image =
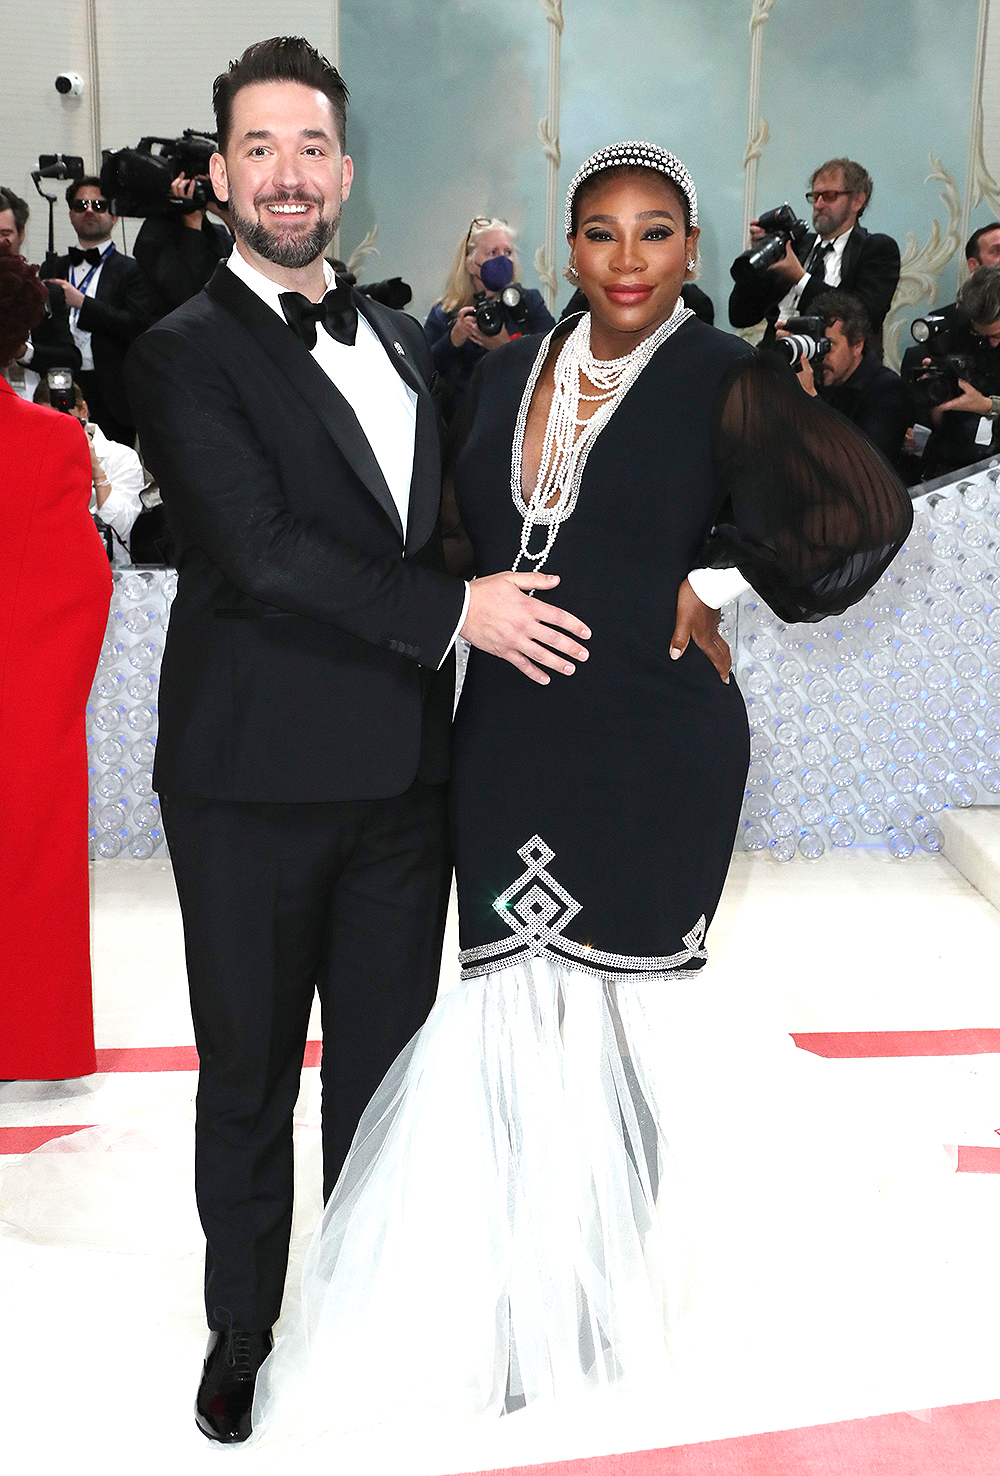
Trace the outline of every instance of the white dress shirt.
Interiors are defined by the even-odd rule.
[[[359,314],[355,345],[346,345],[333,338],[320,324],[311,356],[351,406],[378,462],[398,512],[405,537],[407,526],[415,440],[417,395],[401,377],[371,325]],[[227,261],[228,268],[285,322],[279,296],[288,290],[256,270],[235,247]],[[444,656],[448,654],[467,616],[471,593],[467,585],[461,618]],[[328,289],[334,286],[336,276],[328,261],[323,264]]]
[[[838,236],[830,243],[824,242],[818,237],[809,255],[819,246],[830,244],[833,249],[826,252],[824,263],[824,284],[830,288],[840,287],[844,250],[854,227]],[[793,286],[781,301],[778,308],[778,318],[782,319],[795,314],[805,286],[811,280],[813,273],[807,272]]]
[[[109,440],[96,424],[91,423],[93,447],[98,460],[112,487],[102,506],[98,509],[95,490],[91,493],[90,511],[111,527],[118,536],[113,542],[113,562],[117,565],[129,562],[128,546],[130,531],[142,509],[140,494],[145,483],[144,472],[138,453],[131,447]],[[118,539],[126,546],[123,550]]]
[[[70,267],[68,279],[72,285],[82,289],[86,297],[91,298],[96,297],[97,289],[103,269],[104,260],[114,244],[110,239],[99,244],[96,248],[102,256],[102,263],[95,268],[92,264],[85,261]],[[90,332],[80,330],[78,326],[79,309],[73,307],[70,311],[70,324],[72,335],[81,354],[81,371],[93,371],[94,365]]]

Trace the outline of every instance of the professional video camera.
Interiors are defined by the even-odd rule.
[[[750,281],[784,258],[788,242],[797,243],[809,232],[809,227],[799,219],[786,201],[782,206],[763,213],[758,219],[758,225],[766,232],[765,236],[736,258],[731,267],[731,276],[738,284]]]
[[[46,256],[40,268],[42,278],[53,275],[55,271],[56,255],[54,241],[54,207],[58,196],[46,192],[42,187],[42,179],[61,181],[83,179],[85,172],[83,157],[58,154],[44,154],[39,156],[38,168],[30,173],[38,194],[48,203],[49,218],[48,223],[48,244]]]
[[[953,351],[953,334],[947,318],[942,313],[933,313],[924,318],[915,319],[911,326],[912,336],[930,362],[926,367],[922,362],[906,364],[902,377],[910,385],[915,407],[918,411],[927,411],[958,397],[962,392],[959,379],[971,382],[977,368],[972,355]]]
[[[217,199],[207,178],[210,158],[218,148],[215,134],[187,129],[180,138],[143,137],[135,148],[103,151],[100,178],[101,189],[111,202],[116,215],[138,218],[180,215],[204,209],[207,203]],[[171,195],[171,182],[181,174],[190,179],[198,179],[190,199]]]
[[[797,372],[801,372],[800,362],[803,357],[809,361],[820,361],[832,349],[832,343],[827,335],[824,320],[818,316],[792,316],[785,320],[784,328],[787,335],[776,338],[772,346],[773,350],[783,355]]]
[[[487,290],[476,291],[473,300],[477,325],[484,336],[493,337],[499,334],[504,326],[504,306],[514,321],[519,334],[529,331],[529,315],[523,289],[520,284],[513,282],[513,263],[508,256],[489,257],[480,268],[480,276],[485,288],[492,292],[499,292],[499,298],[488,296]]]

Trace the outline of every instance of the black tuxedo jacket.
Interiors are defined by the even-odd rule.
[[[900,275],[900,252],[896,241],[888,235],[870,233],[859,223],[853,228],[842,258],[840,288],[850,292],[860,299],[867,309],[877,344],[881,344],[881,328],[894,296]],[[729,302],[730,325],[737,328],[750,327],[766,318],[768,324],[764,342],[773,339],[779,304],[789,289],[788,281],[769,271],[761,274],[752,281],[734,285]],[[810,303],[823,293],[832,289],[814,275],[805,286],[797,310],[798,314],[808,314]],[[818,238],[812,231],[794,248],[799,260],[806,263]]]
[[[132,425],[132,418],[125,386],[124,365],[129,346],[157,317],[157,303],[135,260],[116,249],[109,254],[102,267],[95,296],[86,298],[79,314],[78,327],[90,333],[94,368],[100,384],[102,403],[107,413],[122,425]],[[57,259],[52,276],[70,280],[70,262],[67,254]]]
[[[51,286],[43,317],[32,330],[31,339],[33,351],[29,367],[43,377],[53,368],[68,368],[76,375],[81,366],[81,356],[71,331],[68,307],[61,287]]]
[[[440,532],[440,454],[436,408],[427,388],[432,372],[427,343],[416,321],[355,293],[356,305],[378,335],[398,373],[419,396],[406,542],[389,489],[354,412],[290,328],[223,264],[205,289],[138,339],[129,355],[126,378],[145,460],[157,480],[177,544],[179,578],[162,665],[155,784],[160,792],[227,800],[309,802],[390,797],[405,792],[416,776],[431,784],[446,778],[454,676],[453,656],[438,669],[461,616],[466,586],[445,572]]]

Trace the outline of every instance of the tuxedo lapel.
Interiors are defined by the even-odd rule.
[[[400,517],[376,457],[351,406],[315,361],[296,334],[243,282],[224,263],[220,263],[205,290],[216,302],[245,326],[313,410],[364,485],[382,508],[402,539],[403,533]]]
[[[862,252],[865,240],[868,234],[866,228],[859,225],[855,225],[846,244],[841,265],[841,286],[846,288],[853,282],[858,260]]]
[[[380,340],[389,358],[404,381],[417,395],[413,466],[410,485],[405,553],[410,555],[422,548],[433,531],[439,518],[441,483],[440,446],[436,406],[410,352],[388,314],[383,312],[379,305],[360,293],[354,293],[356,305]]]

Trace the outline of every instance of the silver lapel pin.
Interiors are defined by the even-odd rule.
[[[401,357],[405,357],[405,351],[401,344],[397,341],[394,341],[394,347],[397,352]]]

